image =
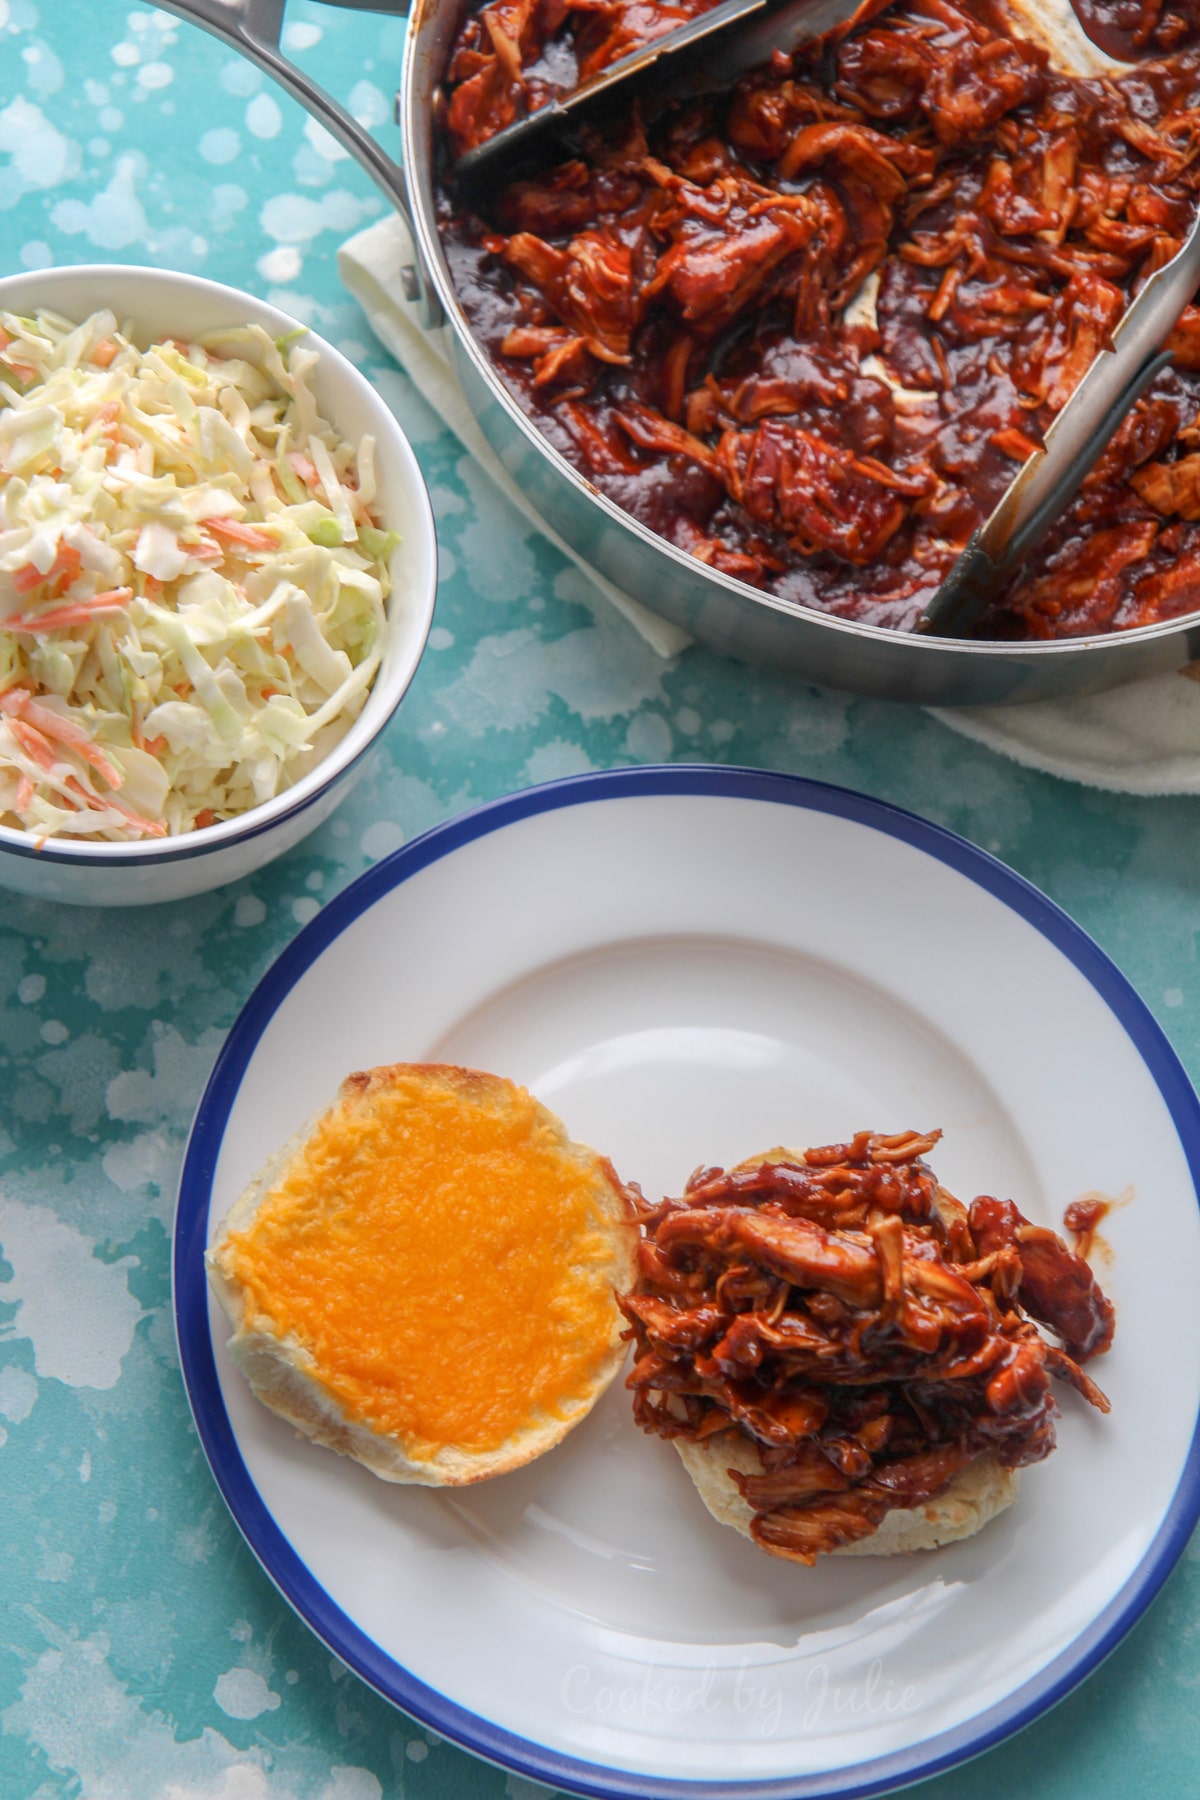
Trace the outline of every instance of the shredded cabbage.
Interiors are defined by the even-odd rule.
[[[317,354],[251,325],[138,350],[107,310],[76,325],[48,311],[29,318],[0,311],[0,823],[40,839],[65,835],[121,842],[184,833],[242,813],[294,784],[342,738],[361,709],[382,655],[390,557],[398,540],[371,513],[376,490],[373,441],[343,443],[319,415],[309,382]]]

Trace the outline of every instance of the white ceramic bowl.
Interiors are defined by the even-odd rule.
[[[321,355],[313,386],[321,412],[344,438],[356,443],[366,433],[375,436],[379,523],[402,534],[391,564],[393,590],[388,605],[388,635],[381,666],[360,715],[334,750],[291,788],[240,816],[180,837],[131,844],[50,839],[38,850],[22,833],[0,826],[0,885],[37,898],[89,905],[147,904],[182,898],[240,879],[289,849],[328,817],[358,779],[416,672],[427,638],[434,608],[437,569],[435,527],[425,485],[412,449],[387,405],[349,361],[313,332],[306,341]],[[41,306],[76,321],[107,305],[121,321],[132,320],[136,339],[144,344],[165,336],[192,337],[230,325],[259,324],[276,336],[296,329],[297,321],[248,293],[188,275],[142,267],[86,265],[23,274],[0,280],[0,310],[30,311]]]

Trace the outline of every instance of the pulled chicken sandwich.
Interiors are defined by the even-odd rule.
[[[944,1189],[924,1159],[942,1133],[882,1136],[863,1131],[849,1142],[806,1151],[775,1149],[733,1169],[701,1168],[681,1196],[644,1209],[635,1284],[620,1300],[637,1356],[628,1382],[641,1428],[674,1441],[714,1516],[739,1528],[770,1554],[811,1565],[819,1554],[858,1548],[868,1553],[925,1547],[968,1535],[1015,1496],[1015,1470],[1045,1458],[1056,1446],[1051,1376],[1066,1381],[1103,1413],[1109,1403],[1080,1365],[1112,1344],[1114,1312],[1088,1267],[1053,1231],[1030,1223],[1011,1201],[980,1196],[967,1208]]]

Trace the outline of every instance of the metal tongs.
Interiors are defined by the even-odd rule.
[[[1044,447],[1025,463],[983,526],[973,536],[915,624],[915,631],[946,637],[968,638],[989,603],[1003,590],[1080,489],[1092,467],[1130,409],[1173,358],[1164,345],[1200,283],[1200,215],[1176,256],[1152,277],[1129,306],[1113,335],[1113,349],[1101,351],[1046,433]]]
[[[1101,352],[1046,434],[1045,444],[1020,470],[983,526],[975,533],[915,623],[915,632],[946,637],[968,638],[989,604],[1000,594],[1072,500],[1127,413],[1173,357],[1163,346],[1200,285],[1200,214],[1178,254],[1146,283],[1114,330],[1112,348]],[[833,32],[841,36],[885,9],[892,0],[723,0],[714,8],[621,59],[564,98],[557,99],[497,133],[457,161],[454,175],[467,191],[484,189],[505,179],[554,141],[570,148],[574,129],[618,94],[625,99],[644,92],[674,99],[698,96],[768,62],[776,51],[788,53]]]
[[[675,99],[693,97],[714,86],[725,86],[745,73],[768,62],[776,51],[787,53],[840,29],[848,30],[883,7],[891,0],[721,0],[720,4],[623,57],[564,97],[556,98],[496,133],[461,157],[454,165],[455,178],[464,192],[478,192],[508,178],[516,166],[532,161],[549,141],[571,144],[573,131],[590,115],[604,108],[616,95],[624,100],[649,91]]]

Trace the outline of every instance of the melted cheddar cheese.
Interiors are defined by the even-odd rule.
[[[247,1230],[230,1232],[221,1259],[244,1293],[246,1330],[260,1326],[300,1344],[315,1361],[309,1372],[335,1397],[348,1417],[399,1439],[413,1459],[426,1460],[444,1445],[489,1452],[540,1420],[569,1418],[590,1404],[598,1375],[616,1343],[620,1322],[613,1296],[613,1237],[595,1159],[573,1148],[526,1091],[490,1078],[431,1081],[429,1070],[403,1067],[353,1078],[264,1199]]]

